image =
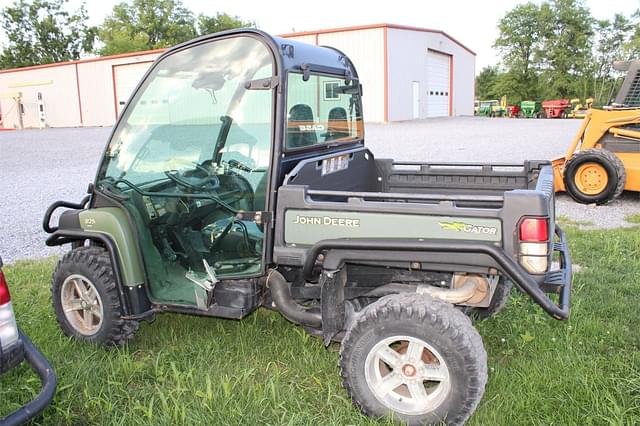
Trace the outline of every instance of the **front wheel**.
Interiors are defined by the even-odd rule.
[[[576,152],[566,163],[564,171],[564,177],[566,192],[576,201],[586,204],[594,203],[600,205],[606,204],[614,200],[622,194],[626,181],[626,173],[624,164],[614,153],[605,149],[589,149]]]
[[[462,424],[474,411],[481,399],[487,379],[487,356],[480,336],[466,316],[451,305],[424,295],[403,294],[384,297],[366,307],[347,331],[341,347],[340,365],[344,384],[353,402],[366,414],[373,417],[390,416],[412,425],[445,423],[450,424]]]
[[[129,320],[123,320],[119,295],[117,289],[109,256],[105,249],[94,247],[79,247],[73,249],[60,260],[53,274],[52,287],[52,300],[57,319],[65,335],[93,343],[107,345],[121,345],[131,338],[138,327],[138,322]]]

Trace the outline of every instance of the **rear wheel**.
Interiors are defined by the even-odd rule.
[[[604,149],[590,149],[577,152],[566,162],[564,173],[565,188],[568,194],[575,200],[581,203],[588,204],[594,203],[599,205],[606,204],[614,200],[623,192],[626,180],[626,174],[623,162],[613,153]]]
[[[133,336],[138,327],[138,322],[129,320],[123,320],[119,295],[117,289],[109,256],[105,249],[94,247],[78,247],[66,254],[59,262],[53,274],[52,291],[52,299],[57,319],[65,335],[94,343],[108,345],[121,345]]]
[[[373,417],[390,416],[410,424],[436,424],[444,421],[448,424],[462,424],[473,412],[481,399],[487,379],[487,358],[481,338],[467,317],[451,305],[424,295],[402,294],[384,297],[366,307],[348,330],[342,343],[340,362],[344,385],[355,404],[366,414]]]

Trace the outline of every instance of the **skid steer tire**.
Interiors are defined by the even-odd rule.
[[[468,317],[449,304],[424,295],[408,294],[397,294],[383,297],[364,308],[354,323],[348,329],[341,345],[340,364],[343,383],[354,404],[366,415],[374,417],[390,416],[396,421],[414,425],[445,423],[455,425],[463,424],[471,415],[481,400],[487,379],[487,357],[481,338]]]
[[[589,149],[576,152],[567,162],[564,169],[564,180],[566,191],[575,201],[585,204],[592,204],[603,205],[611,202],[622,194],[626,181],[626,171],[623,163],[614,153],[605,149]],[[582,177],[591,172],[596,176],[589,181],[587,177]]]
[[[497,285],[489,306],[485,308],[477,307],[467,307],[462,311],[474,320],[482,320],[489,319],[504,309],[509,299],[511,291],[513,287],[513,283],[508,279],[501,277]]]
[[[137,321],[123,320],[120,300],[109,255],[105,249],[97,247],[83,247],[72,249],[60,260],[53,274],[51,288],[53,305],[57,320],[65,335],[92,343],[108,346],[121,346],[133,336],[139,325]]]

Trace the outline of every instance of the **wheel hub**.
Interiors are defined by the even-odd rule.
[[[411,415],[420,415],[435,410],[447,397],[451,390],[451,381],[448,368],[442,355],[434,348],[423,340],[410,336],[393,336],[378,342],[370,351],[365,361],[365,378],[370,389],[380,402],[391,409],[400,413]]]
[[[575,183],[580,191],[587,195],[595,195],[599,194],[605,190],[609,181],[608,180],[608,175],[606,169],[601,164],[589,162],[581,165],[576,172],[575,177]]]
[[[409,364],[405,364],[402,368],[402,374],[408,378],[412,378],[416,376],[417,369],[416,368],[413,364],[407,363]]]
[[[60,293],[62,307],[66,318],[69,324],[79,333],[86,336],[91,336],[97,333],[101,328],[103,321],[103,306],[100,296],[92,282],[82,275],[74,274],[66,278],[62,285],[61,295]]]

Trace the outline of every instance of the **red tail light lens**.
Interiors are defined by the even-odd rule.
[[[0,269],[0,305],[3,305],[9,302],[10,302],[11,299],[7,282],[6,281],[5,277],[2,271]]]
[[[520,240],[528,242],[539,242],[548,241],[549,234],[548,231],[548,222],[546,218],[525,218],[520,224],[519,230],[520,232]]]

